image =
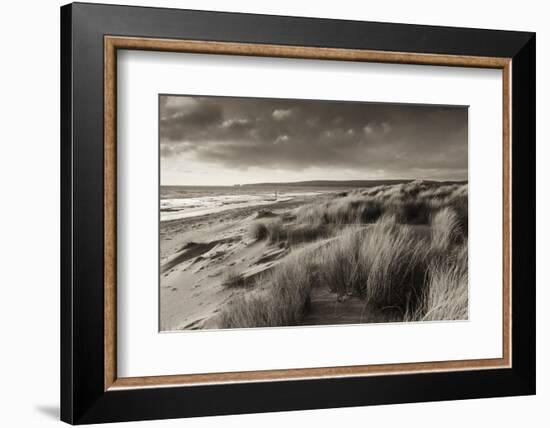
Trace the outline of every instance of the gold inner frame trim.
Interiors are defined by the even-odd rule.
[[[367,50],[277,45],[130,37],[104,36],[104,386],[105,390],[134,388],[270,381],[322,378],[354,377],[374,375],[388,375],[412,373],[491,369],[511,367],[512,356],[511,351],[511,195],[512,176],[511,151],[511,58],[506,58],[377,51]],[[407,64],[486,68],[501,69],[503,85],[503,289],[503,321],[502,325],[503,345],[502,358],[410,363],[253,371],[117,378],[116,265],[116,191],[117,187],[116,152],[116,127],[117,49],[272,57]]]

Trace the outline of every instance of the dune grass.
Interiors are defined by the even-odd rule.
[[[294,222],[285,222],[280,218],[256,220],[249,231],[254,239],[287,244],[300,243],[332,237],[326,244],[313,251],[292,254],[266,274],[257,279],[256,289],[261,291],[235,297],[220,315],[221,328],[257,327],[298,325],[308,310],[312,287],[326,287],[338,296],[352,296],[362,299],[372,308],[382,310],[391,306],[401,313],[403,321],[468,319],[468,260],[467,256],[468,226],[467,184],[438,185],[412,182],[405,184],[354,190],[337,195],[333,199],[303,206],[295,210]]]
[[[299,324],[307,310],[307,306],[313,279],[310,269],[311,265],[309,261],[291,254],[278,268],[271,271],[258,279],[258,288],[269,283],[269,289],[258,290],[255,294],[247,295],[240,295],[231,301],[228,306],[221,314],[219,323],[221,328],[247,328],[277,326],[290,326]]]
[[[251,238],[255,240],[261,240],[266,239],[269,235],[269,230],[266,224],[266,222],[260,221],[254,221],[251,225],[250,230],[249,230]]]
[[[302,224],[285,224],[281,218],[277,218],[272,220],[260,221],[254,221],[250,227],[250,236],[256,240],[262,240],[267,239],[271,243],[286,243],[289,245],[300,243],[313,241],[323,237],[329,236],[331,229],[325,225],[308,223]]]
[[[428,281],[426,287],[419,304],[416,308],[410,308],[406,314],[404,320],[409,321],[465,320],[468,320],[468,261],[467,242],[463,242],[454,252],[446,262],[442,263],[430,263]]]
[[[318,253],[319,265],[319,285],[327,287],[339,296],[349,295],[362,298],[374,307],[393,307],[405,312],[408,307],[414,305],[424,288],[431,249],[430,243],[411,227],[397,223],[395,216],[384,216],[376,223],[365,228],[350,227],[341,235]]]
[[[228,269],[224,275],[222,282],[222,287],[227,288],[237,288],[246,287],[250,284],[245,277],[237,272],[233,269]]]
[[[439,185],[416,181],[404,184],[385,186],[379,186],[368,189],[357,189],[325,202],[311,204],[298,208],[296,212],[298,222],[309,224],[365,224],[374,223],[385,214],[394,214],[398,223],[413,225],[429,224],[432,215],[435,211],[447,207],[452,207],[455,211],[465,233],[467,234],[467,206],[467,184]]]
[[[460,242],[465,236],[460,220],[453,208],[445,207],[434,214],[431,220],[431,241],[433,246],[442,250],[447,250],[452,246]]]

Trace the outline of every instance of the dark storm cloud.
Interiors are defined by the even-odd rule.
[[[399,176],[423,176],[427,178],[466,177],[467,165],[467,108],[434,106],[267,99],[211,97],[162,96],[160,101],[160,125],[161,155],[166,158],[183,154],[190,155],[195,159],[231,168],[246,169],[252,167],[289,169],[299,171],[309,167],[380,170]]]

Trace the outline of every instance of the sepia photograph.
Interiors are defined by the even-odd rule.
[[[159,98],[159,152],[160,156],[159,217],[159,331],[256,328],[382,323],[468,320],[468,106],[457,106],[368,102],[161,94]]]

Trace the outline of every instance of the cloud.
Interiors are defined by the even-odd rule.
[[[287,142],[289,139],[288,135],[279,135],[274,142],[276,144]]]
[[[274,169],[296,172],[312,169],[331,172],[331,176],[338,175],[337,171],[350,171],[359,176],[364,172],[365,176],[377,170],[386,176],[421,178],[467,178],[467,108],[423,105],[247,98],[183,96],[160,96],[160,133],[161,157],[172,165],[177,161],[207,165],[211,168],[242,171],[263,169],[267,173]]]
[[[247,119],[228,119],[223,122],[222,125],[223,128],[228,128],[237,129],[246,127],[251,121]]]
[[[175,102],[167,102],[165,108],[161,103],[160,124],[160,135],[161,141],[174,142],[180,142],[186,139],[196,139],[203,130],[206,133],[209,128],[221,125],[223,114],[222,108],[214,103],[202,103],[196,101],[192,103],[182,103],[180,107],[171,107]]]
[[[272,115],[274,119],[279,121],[287,118],[290,117],[291,113],[292,113],[290,109],[286,110],[282,109],[278,109],[273,111]]]

